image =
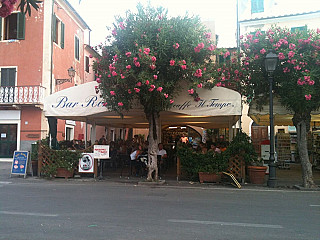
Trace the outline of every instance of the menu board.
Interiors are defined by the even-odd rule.
[[[109,145],[94,145],[94,157],[98,159],[108,159],[109,157]]]
[[[26,176],[28,164],[28,160],[29,152],[27,151],[15,151],[13,157],[13,161],[11,170],[11,174],[17,174]]]

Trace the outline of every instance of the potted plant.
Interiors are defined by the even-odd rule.
[[[81,156],[80,152],[72,150],[57,150],[56,153],[55,158],[52,164],[53,165],[52,167],[56,170],[55,175],[57,177],[62,177],[66,178],[73,177],[74,171],[77,166],[78,166],[79,160]]]
[[[267,168],[266,166],[263,166],[263,162],[261,158],[258,158],[252,161],[251,160],[250,166],[247,167],[248,171],[249,179],[251,183],[256,184],[263,184],[265,180],[265,175]]]
[[[209,152],[205,154],[202,154],[202,158],[199,165],[198,169],[199,179],[200,183],[207,182],[219,182],[221,181],[221,177],[222,171],[226,170],[228,166],[228,162],[223,153],[218,153],[214,154]]]

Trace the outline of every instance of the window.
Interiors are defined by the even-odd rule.
[[[76,60],[79,60],[80,58],[80,50],[79,45],[80,47],[79,43],[79,39],[76,35],[75,38],[75,56]]]
[[[87,55],[85,58],[85,70],[88,74],[89,72],[89,64],[90,66],[89,62],[89,58]]]
[[[0,68],[1,75],[0,76],[0,86],[5,87],[10,87],[15,86],[16,80],[16,68]]]
[[[264,12],[264,0],[251,0],[251,13],[257,13]]]
[[[291,28],[291,32],[302,31],[307,31],[307,26],[305,25],[306,26],[294,27]]]
[[[13,13],[7,17],[5,18],[1,18],[0,16],[0,40],[13,40],[17,39],[20,40],[25,39],[25,16],[24,14],[19,12],[20,13]]]
[[[64,32],[65,26],[63,22],[54,15],[53,18],[53,41],[63,49],[64,49]]]

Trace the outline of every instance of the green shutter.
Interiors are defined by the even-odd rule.
[[[0,42],[2,39],[2,19],[0,16]]]
[[[78,37],[75,37],[75,57],[78,61],[79,59],[79,41]]]
[[[20,12],[18,13],[17,14],[17,39],[21,39],[19,40],[25,39],[25,14]]]
[[[56,23],[56,15],[54,14],[53,13],[52,22],[53,20],[52,25],[52,32],[53,42],[56,42],[56,26],[57,28]]]
[[[60,45],[61,43],[61,48],[64,49],[64,36],[65,26],[63,22],[61,22],[61,41]]]

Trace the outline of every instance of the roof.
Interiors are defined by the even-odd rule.
[[[67,0],[63,0],[66,4],[68,8],[70,8],[72,14],[76,15],[75,16],[81,23],[84,27],[91,31],[91,29],[88,25],[84,20],[72,6]]]
[[[299,13],[290,14],[275,16],[270,16],[266,17],[258,18],[247,19],[239,21],[239,23],[243,23],[255,21],[265,20],[278,18],[282,18],[298,16],[302,16],[314,14],[320,14],[320,10],[318,10],[316,11],[307,12]]]

